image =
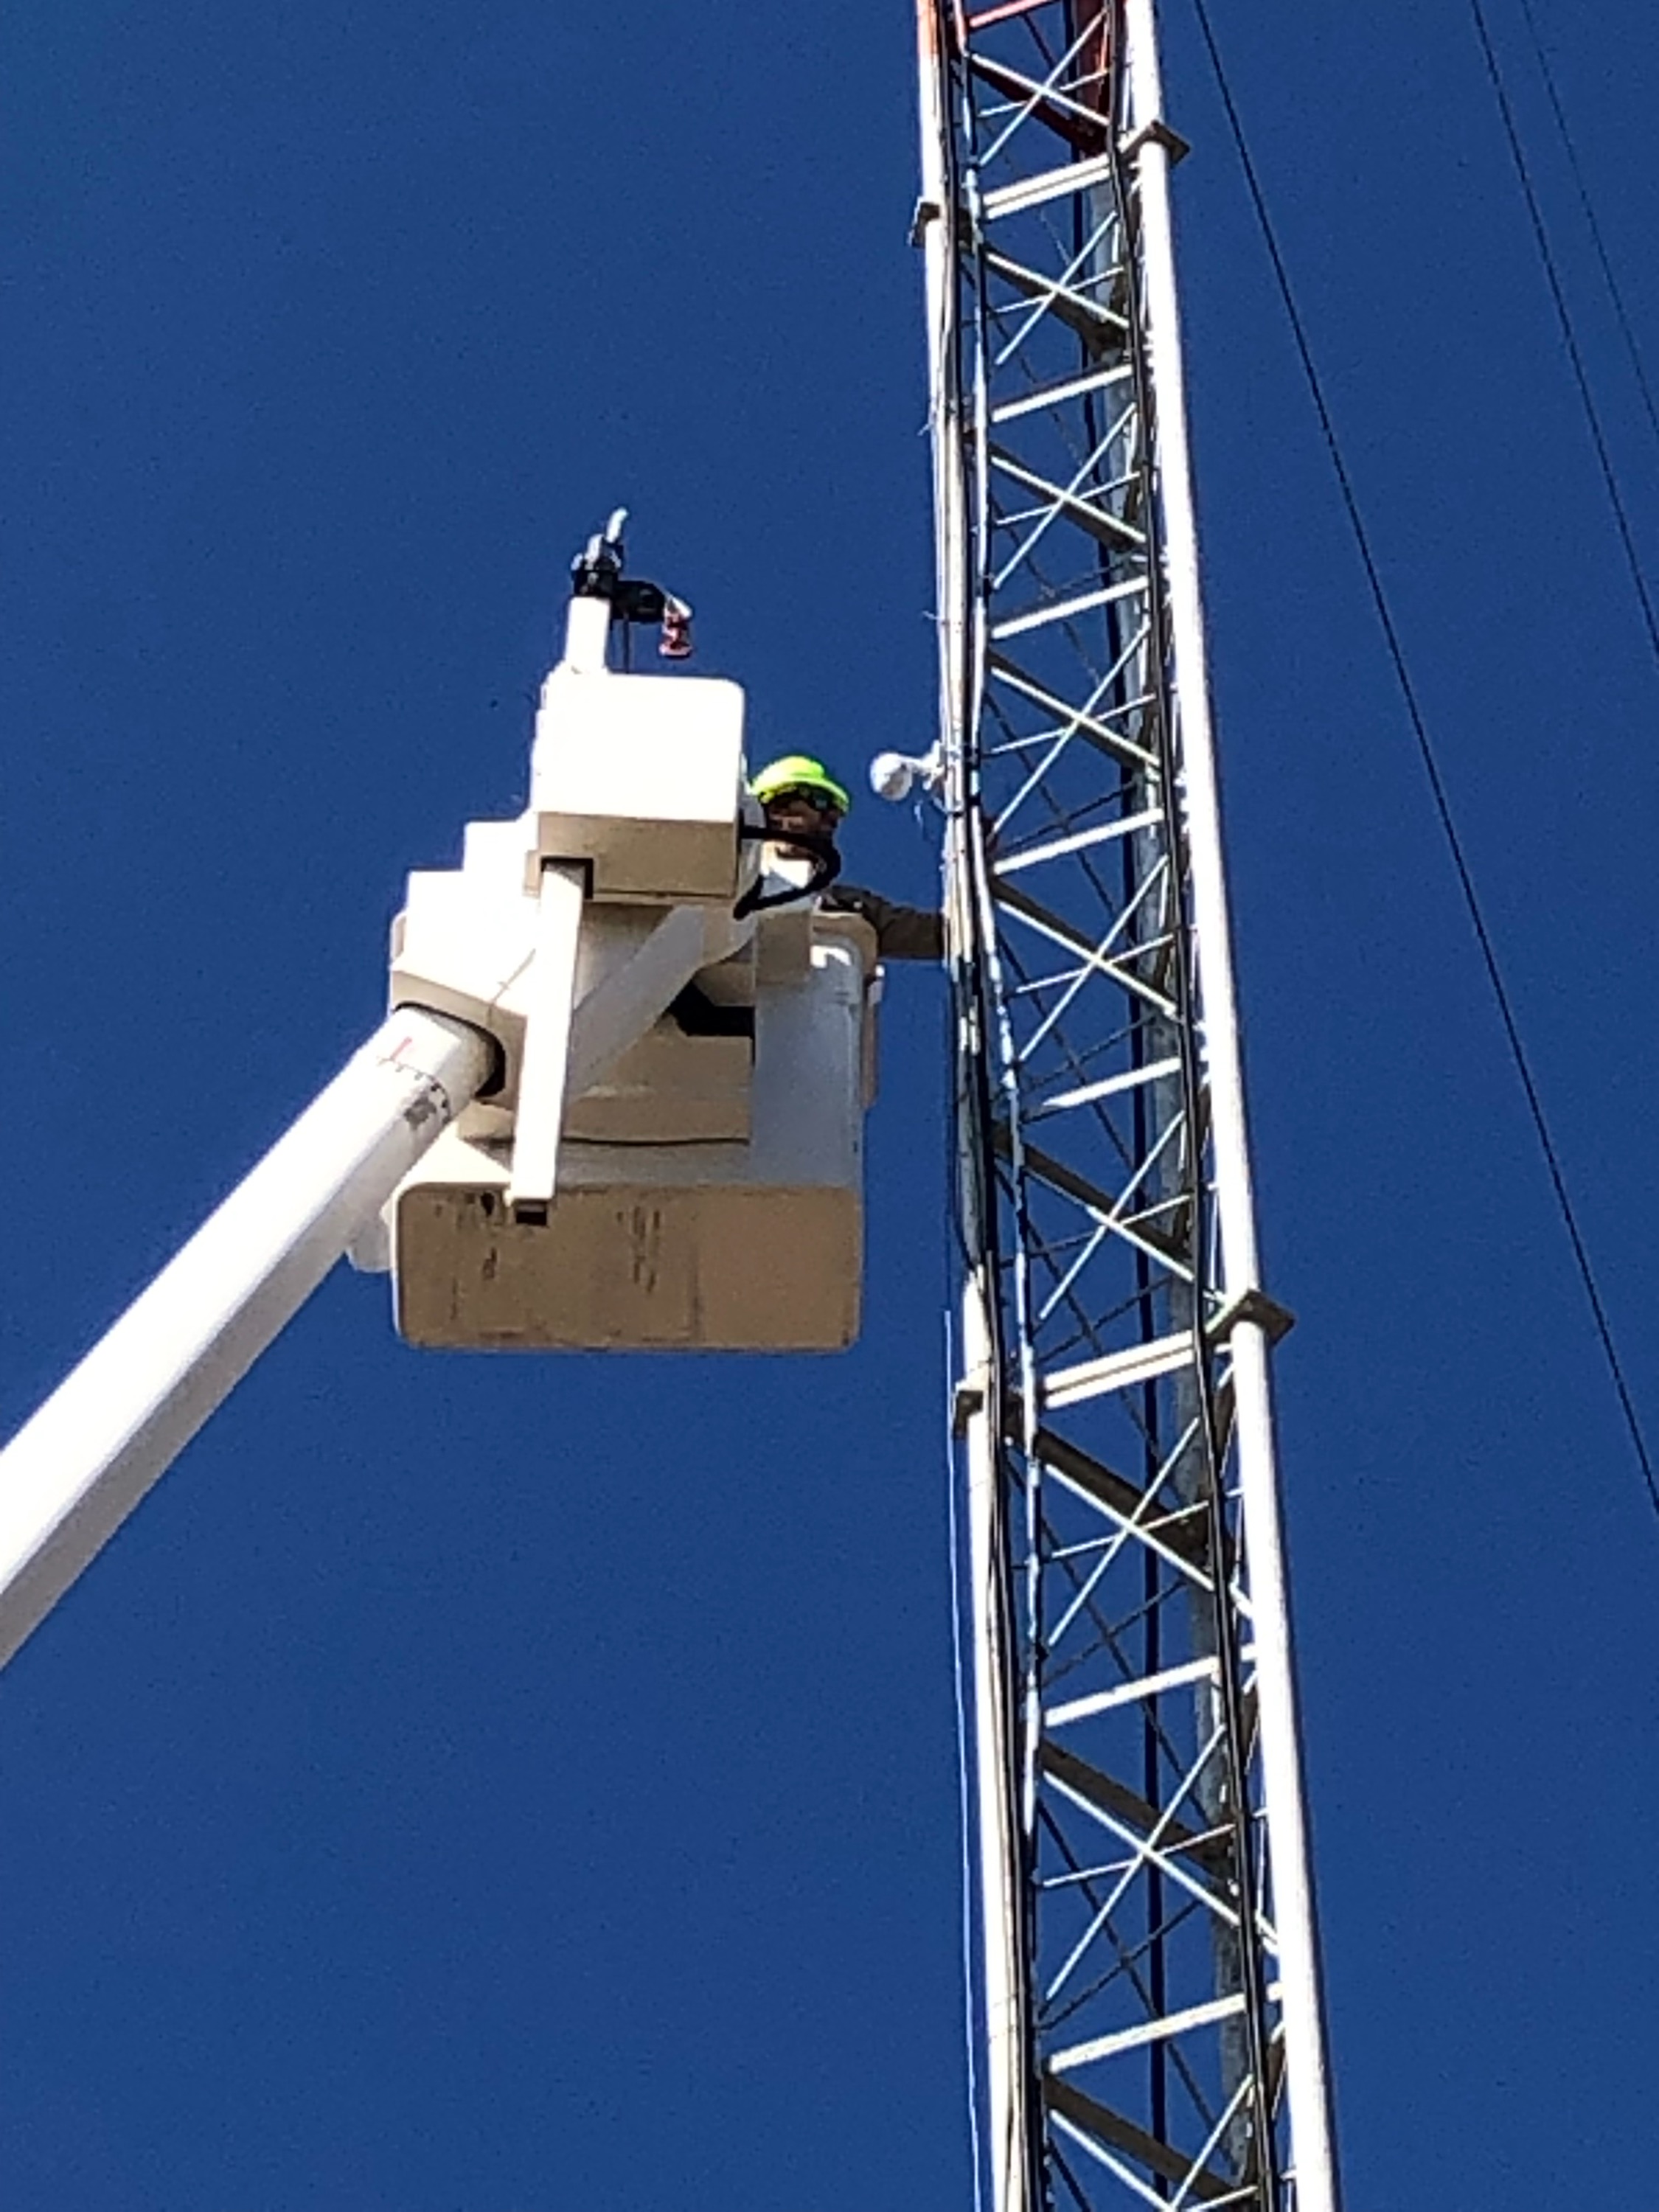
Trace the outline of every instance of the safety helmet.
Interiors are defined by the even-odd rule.
[[[850,811],[850,797],[845,788],[831,776],[823,763],[809,756],[785,756],[767,764],[754,776],[751,786],[755,797],[763,804],[790,793],[798,793],[832,805],[842,817]]]

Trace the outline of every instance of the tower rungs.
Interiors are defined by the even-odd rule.
[[[1091,848],[1164,822],[1162,807],[1146,810],[1021,851],[995,862],[993,872],[1003,878],[1055,859]]]
[[[1191,1331],[1184,1331],[1057,1370],[1042,1378],[1042,1399],[1048,1410],[1060,1410],[1089,1399],[1143,1384],[1194,1360],[1194,1346]]]
[[[1039,606],[993,625],[989,635],[999,641],[1067,619],[1129,597],[1144,594],[1147,587],[1146,577],[1136,577],[1127,581]]]
[[[1178,1057],[1169,1057],[1127,1072],[1044,1100],[1030,1118],[1079,1107],[1178,1073],[1182,1066]]]
[[[992,409],[990,417],[993,425],[1000,425],[1039,412],[1068,404],[1117,383],[1129,381],[1133,372],[1127,365],[1118,364],[1095,370],[1089,374],[1045,386],[1013,399],[1003,401]]]
[[[1244,2011],[1244,1998],[1241,1991],[1104,2035],[1053,2054],[1048,2061],[1050,2071],[1058,2074],[1154,2041],[1173,2039],[1195,2028],[1212,2025]]]
[[[1042,1717],[1045,1729],[1067,1724],[1200,1680],[1218,1680],[1218,1665],[1212,1655],[1049,1709]]]
[[[982,204],[987,218],[993,221],[1112,180],[1115,158],[1109,151],[1085,161],[1072,162],[1016,181],[985,193]]]

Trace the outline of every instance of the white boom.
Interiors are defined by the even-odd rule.
[[[484,1083],[493,1060],[490,1041],[465,1023],[406,1006],[392,1015],[0,1453],[0,1664],[10,1657],[312,1292],[447,1122]]]
[[[754,900],[768,848],[743,769],[743,690],[728,680],[612,673],[607,645],[617,626],[661,621],[664,658],[686,658],[690,609],[660,587],[624,576],[621,510],[576,562],[564,656],[543,690],[527,811],[514,821],[469,824],[459,869],[416,872],[393,938],[388,1019],[0,1454],[0,1664],[16,1650],[341,1256],[396,1272],[398,1322],[412,1342],[497,1348],[605,1345],[839,1349],[857,1328],[862,1123],[869,1059],[871,933],[854,917],[816,916],[786,881]],[[465,1113],[465,1120],[413,1176],[434,1142]]]

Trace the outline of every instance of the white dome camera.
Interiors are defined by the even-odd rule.
[[[896,804],[907,799],[912,788],[921,763],[896,751],[885,751],[876,756],[871,762],[868,773],[871,787],[876,796]]]

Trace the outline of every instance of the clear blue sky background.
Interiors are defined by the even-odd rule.
[[[484,1],[276,9],[14,0],[1,40],[6,392],[0,426],[8,1103],[0,1414],[21,1418],[374,1023],[403,873],[523,795],[529,695],[551,656],[565,561],[625,499],[641,563],[697,605],[705,665],[750,687],[756,726],[775,747],[823,750],[849,771],[932,725],[920,270],[903,244],[915,187],[912,27],[902,0],[829,11],[665,0],[623,12]],[[967,2198],[941,1398],[944,1019],[938,978],[896,979],[873,1130],[865,1340],[840,1362],[516,1361],[415,1355],[395,1342],[382,1284],[329,1285],[0,1683],[0,2199],[9,2212],[961,2212]],[[1279,1364],[1308,1747],[1352,2212],[1540,2212],[1651,2197],[1653,1990],[1659,1979],[1659,1548],[1571,1273],[1183,0],[1168,11],[1192,380],[1267,1255],[1273,1291],[1299,1312]],[[1215,0],[1244,109],[1629,1362],[1659,1425],[1655,1048],[1656,687],[1466,15],[1457,0],[1332,11]],[[1633,313],[1659,357],[1659,31],[1630,0],[1537,1]],[[1655,454],[1548,135],[1513,0],[1493,0],[1645,550],[1659,563]],[[903,812],[860,806],[850,832],[860,874],[915,896],[933,879],[928,836]]]

